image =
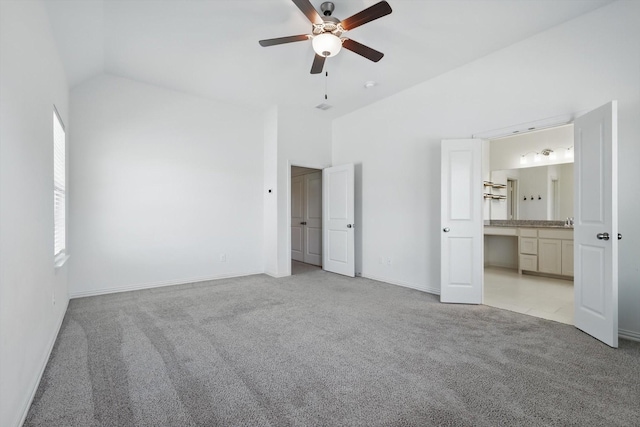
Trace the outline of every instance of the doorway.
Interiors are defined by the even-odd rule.
[[[504,191],[505,198],[492,198],[485,202],[489,205],[489,224],[499,228],[485,234],[484,304],[495,307],[573,325],[574,321],[573,258],[573,231],[570,227],[562,228],[566,219],[573,216],[573,159],[552,155],[563,152],[573,145],[573,125],[566,125],[489,141],[490,159],[496,159],[495,165],[490,162],[490,174],[488,180],[495,188],[505,186],[503,191],[494,189],[493,193]],[[505,159],[514,155],[513,148],[517,146],[518,165],[513,159],[510,165]],[[514,233],[510,235],[498,235],[501,231]],[[510,151],[503,148],[509,144]]]
[[[291,250],[292,274],[322,267],[322,170],[296,166],[291,166]]]

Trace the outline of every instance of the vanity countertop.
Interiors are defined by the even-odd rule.
[[[492,220],[488,222],[485,222],[484,227],[500,227],[523,228],[546,228],[567,229],[572,230],[574,226],[566,226],[564,221],[556,221],[534,220]]]

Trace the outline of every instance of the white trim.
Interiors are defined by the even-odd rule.
[[[618,329],[618,333],[619,337],[625,339],[640,342],[640,332],[638,332],[622,329]]]
[[[435,288],[427,287],[423,287],[406,282],[395,280],[392,281],[388,279],[384,278],[377,277],[362,273],[361,277],[398,286],[404,287],[417,290],[436,295],[440,295],[440,290]]]
[[[291,274],[279,274],[272,272],[268,272],[266,271],[263,273],[273,278],[277,278],[275,279],[291,276]]]
[[[578,112],[570,114],[566,114],[530,122],[518,124],[502,128],[480,132],[472,135],[473,138],[493,140],[542,130],[566,125],[572,123],[574,119],[589,111],[587,110],[583,110]]]
[[[263,271],[248,271],[250,272],[237,273],[225,275],[220,275],[183,279],[179,279],[159,282],[145,283],[126,285],[114,288],[92,290],[76,292],[69,292],[69,298],[71,299],[94,296],[116,293],[155,288],[168,286],[181,285],[207,281],[224,279],[247,276],[259,274],[263,274]]]
[[[32,403],[41,381],[50,357],[54,346],[57,339],[66,314],[68,306],[68,300],[66,303],[58,322],[55,332],[50,339],[48,345],[37,376],[35,381],[30,385],[31,392],[23,408],[22,415],[19,422],[14,425],[18,426],[22,426],[25,421]]]

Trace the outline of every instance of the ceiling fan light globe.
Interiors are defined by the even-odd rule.
[[[326,57],[330,57],[334,56],[339,53],[342,47],[342,42],[340,38],[330,33],[324,33],[318,35],[313,38],[312,43],[313,48],[316,54]]]

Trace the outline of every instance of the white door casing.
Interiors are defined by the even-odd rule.
[[[482,139],[465,139],[463,140],[443,140],[441,146],[441,222],[440,226],[441,244],[441,302],[456,303],[481,304],[483,296],[483,250],[482,163]]]
[[[354,228],[355,209],[354,194],[354,164],[347,164],[323,169],[322,175],[323,197],[323,257],[322,264],[324,270],[352,277],[355,275]]]
[[[304,175],[305,202],[304,211],[304,258],[305,263],[322,266],[322,172],[319,171],[315,173]]]
[[[574,310],[575,326],[612,347],[618,347],[618,250],[617,175],[617,102],[613,101],[574,120],[574,147],[575,153],[574,176],[574,225]]]
[[[304,183],[303,176],[298,176],[291,179],[291,259],[299,261],[304,261],[304,232],[303,228],[304,216]]]

